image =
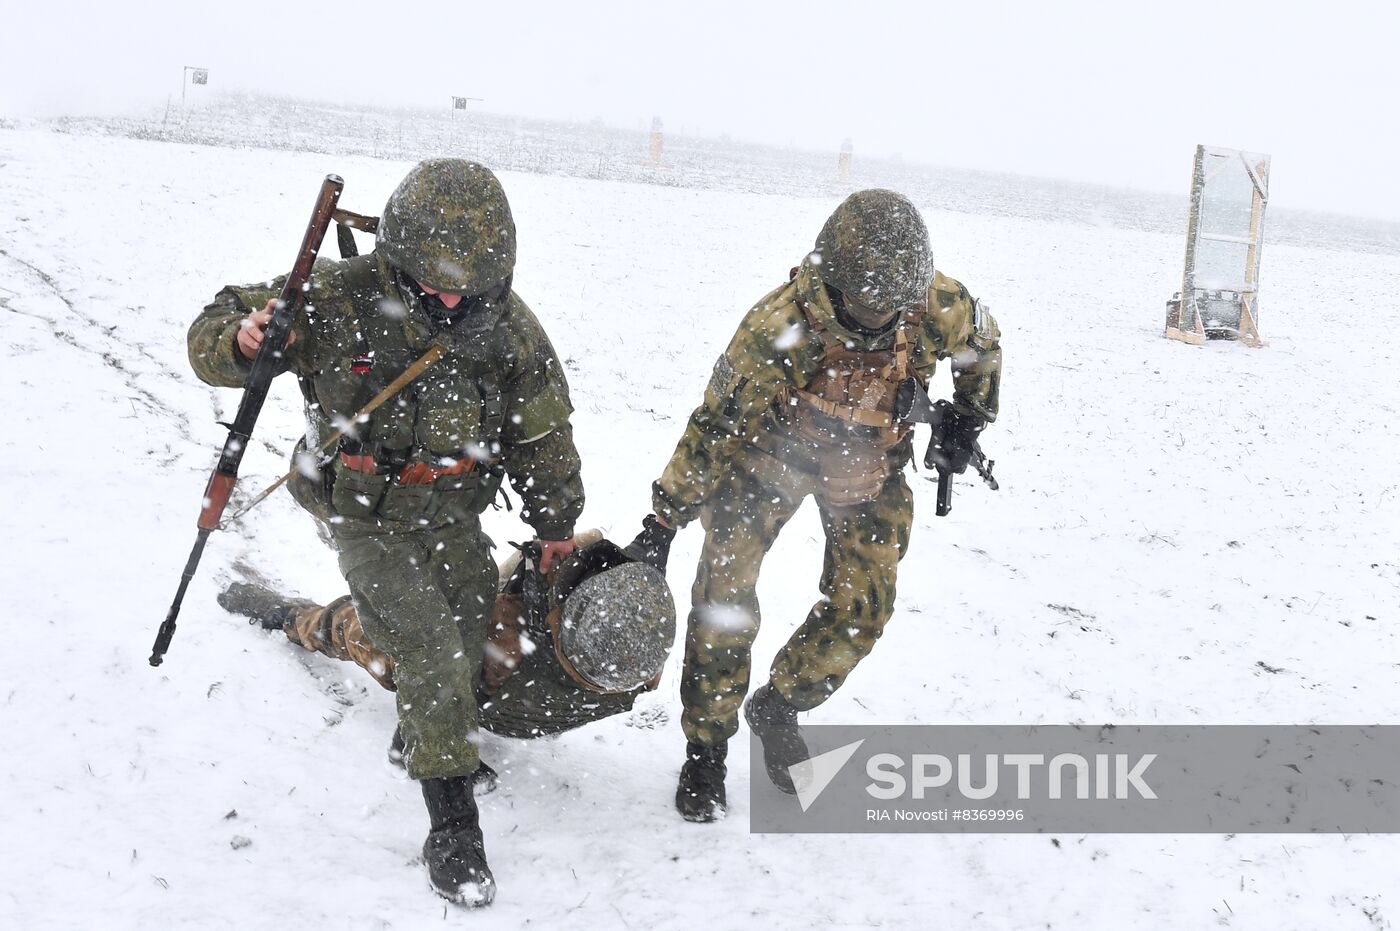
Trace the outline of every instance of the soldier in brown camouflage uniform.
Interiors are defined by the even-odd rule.
[[[313,271],[307,304],[282,363],[298,376],[306,401],[307,437],[300,446],[293,495],[329,525],[358,615],[374,642],[392,659],[407,771],[421,783],[432,823],[423,854],[434,888],[453,901],[484,906],[495,896],[470,783],[478,764],[476,687],[496,585],[496,567],[478,518],[507,474],[524,504],[520,514],[541,540],[547,562],[567,554],[584,499],[569,419],[572,410],[563,369],[539,322],[511,288],[516,231],[504,191],[489,169],[463,160],[441,159],[416,165],[390,197],[378,229],[375,253],[341,261],[320,260]],[[222,289],[189,329],[189,358],[198,376],[212,385],[242,386],[283,279],[262,284]],[[360,424],[348,419],[433,345],[446,351],[437,364]],[[348,434],[324,460],[307,453],[328,441],[338,427]]]
[[[760,623],[756,587],[764,554],[806,497],[816,498],[826,539],[820,589],[823,595],[770,665],[770,680],[745,705],[746,719],[763,740],[768,774],[781,789],[794,791],[787,768],[807,757],[795,727],[797,713],[821,705],[874,647],[894,609],[896,569],[909,544],[913,497],[901,471],[910,460],[912,427],[894,416],[896,393],[907,378],[926,388],[939,359],[952,360],[955,414],[939,441],[956,473],[965,470],[976,434],[997,415],[1000,366],[999,332],[993,318],[958,282],[934,270],[926,227],[912,203],[891,191],[871,190],[855,193],[836,209],[800,267],[749,311],[721,358],[676,450],[654,487],[653,508],[630,552],[663,567],[675,529],[699,517],[707,533],[692,594],[681,692],[688,749],[675,802],[687,820],[710,821],[723,815],[726,742],[737,730],[739,712],[750,685],[750,650]]]

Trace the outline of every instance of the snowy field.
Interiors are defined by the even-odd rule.
[[[671,804],[681,753],[677,650],[660,687],[631,714],[554,739],[523,743],[486,736],[483,754],[505,777],[482,805],[482,821],[500,893],[489,912],[461,914],[431,895],[418,855],[427,824],[419,790],[383,760],[395,717],[391,699],[355,668],[307,657],[219,609],[213,597],[243,559],[299,593],[326,601],[343,591],[332,553],[282,494],[210,543],[164,667],[145,662],[194,536],[199,496],[239,394],[200,385],[185,362],[184,329],[218,287],[286,271],[322,175],[345,176],[344,207],[375,214],[409,163],[359,156],[244,150],[0,128],[0,321],[4,325],[0,473],[13,494],[0,577],[10,659],[0,685],[0,783],[6,799],[0,854],[0,926],[8,928],[517,928],[1391,928],[1400,914],[1394,879],[1400,839],[1390,836],[761,836],[748,833],[748,741],[732,743],[729,819],[713,826],[682,823]],[[1290,244],[1265,246],[1261,326],[1269,348],[1190,347],[1160,338],[1165,301],[1179,285],[1182,235],[994,211],[952,212],[923,201],[939,264],[995,310],[1007,352],[1002,419],[983,437],[1003,490],[959,480],[950,517],[933,517],[934,485],[914,477],[919,508],[895,615],[879,647],[829,703],[806,717],[814,723],[1400,724],[1400,481],[1397,476],[1400,257]],[[503,172],[521,236],[516,288],[544,322],[569,370],[589,500],[584,520],[625,541],[648,508],[649,483],[664,462],[741,312],[796,265],[840,196],[779,196]],[[760,590],[766,622],[754,655],[761,670],[816,596],[821,532],[809,503],[771,553]],[[240,486],[255,491],[280,472],[299,430],[299,393],[287,380],[266,407]],[[670,581],[684,605],[702,534],[688,528],[672,552]],[[487,527],[500,545],[528,533],[512,514],[490,513]]]

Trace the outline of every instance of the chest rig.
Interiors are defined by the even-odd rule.
[[[315,376],[301,380],[308,412],[307,448],[315,448],[435,343],[448,350],[441,360],[373,412],[366,423],[357,423],[321,463],[323,503],[337,517],[424,526],[459,519],[484,510],[500,485],[500,468],[493,463],[504,419],[503,398],[488,340],[499,313],[473,326],[466,319],[434,334],[378,311],[378,302],[384,298],[373,255],[352,258],[344,271],[354,313],[335,343],[334,355]]]
[[[795,437],[813,452],[820,485],[819,498],[833,506],[849,506],[874,500],[896,467],[891,452],[909,435],[913,425],[898,421],[894,412],[900,384],[913,374],[912,360],[916,330],[925,312],[921,310],[903,313],[895,327],[892,345],[888,350],[857,351],[816,319],[804,303],[800,310],[823,349],[818,373],[804,388],[788,387],[785,403]]]

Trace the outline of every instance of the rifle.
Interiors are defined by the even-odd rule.
[[[209,536],[218,526],[237,479],[239,467],[273,378],[277,373],[295,320],[304,302],[313,265],[331,220],[344,183],[338,175],[328,175],[322,184],[296,260],[276,303],[262,343],[250,369],[236,416],[231,424],[218,461],[207,483],[198,522],[198,534],[168,613],[158,632],[149,661],[151,666],[160,666],[175,632],[176,620],[187,588],[195,573]]]
[[[897,394],[895,416],[897,421],[928,424],[933,431],[924,458],[924,467],[937,470],[938,484],[936,515],[942,517],[951,512],[952,475],[943,446],[947,421],[956,413],[951,402],[943,398],[933,403],[914,377],[910,377],[901,384]],[[994,460],[987,459],[975,437],[971,441],[971,464],[986,484],[994,491],[1000,488],[993,474]]]

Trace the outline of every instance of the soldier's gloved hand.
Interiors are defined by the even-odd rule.
[[[944,420],[941,433],[933,435],[926,459],[938,469],[960,475],[965,472],[973,456],[979,434],[986,426],[986,421],[978,417],[952,411]]]
[[[643,562],[665,574],[671,544],[677,532],[655,514],[649,514],[643,520],[643,529],[622,552],[631,559]]]

